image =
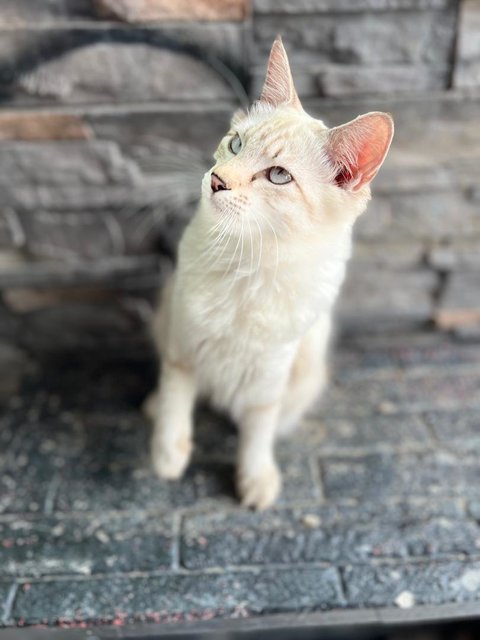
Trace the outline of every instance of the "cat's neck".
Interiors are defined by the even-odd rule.
[[[323,233],[320,237],[308,230],[282,235],[270,228],[262,231],[252,222],[253,216],[243,225],[242,232],[228,233],[228,223],[212,224],[212,218],[200,210],[190,224],[185,234],[183,253],[189,264],[194,264],[190,258],[194,257],[198,268],[213,276],[217,274],[224,278],[230,274],[239,279],[265,276],[270,279],[273,272],[280,278],[283,274],[291,280],[295,280],[296,276],[303,277],[309,272],[313,273],[331,264],[345,263],[350,255],[351,238],[350,227],[346,227],[343,234],[338,234],[338,226],[331,235]]]

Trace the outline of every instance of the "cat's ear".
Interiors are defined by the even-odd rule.
[[[380,168],[390,147],[394,130],[393,120],[389,114],[378,112],[372,112],[361,116],[348,123],[330,130],[326,146],[327,153],[336,170],[335,180],[338,186],[350,191],[356,191],[371,182]]]
[[[287,55],[280,36],[277,36],[272,46],[269,58],[266,77],[261,94],[260,101],[275,106],[282,104],[289,104],[299,109],[302,109],[301,104],[293,84],[293,80]]]

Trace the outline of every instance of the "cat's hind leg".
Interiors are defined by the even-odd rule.
[[[277,433],[280,437],[289,435],[298,425],[302,417],[319,396],[325,387],[328,379],[327,353],[331,330],[330,318],[326,315],[320,317],[315,324],[301,340],[292,366],[285,396],[282,404]]]

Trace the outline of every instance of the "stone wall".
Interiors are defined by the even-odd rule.
[[[396,138],[387,162],[377,178],[370,210],[357,227],[355,256],[338,310],[343,327],[349,331],[405,328],[429,324],[466,334],[480,332],[479,270],[480,266],[480,2],[469,0],[256,0],[251,8],[245,0],[194,0],[171,3],[164,0],[52,0],[46,4],[25,0],[3,0],[0,11],[0,338],[20,347],[44,348],[142,343],[144,330],[159,283],[171,264],[179,234],[194,209],[200,178],[233,110],[258,94],[271,41],[278,32],[284,36],[299,91],[308,109],[333,126],[369,110],[389,110],[396,119]]]

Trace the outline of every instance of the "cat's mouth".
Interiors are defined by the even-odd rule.
[[[233,196],[230,191],[225,190],[210,194],[210,202],[212,207],[218,212],[225,215],[240,215],[246,207],[247,199],[243,196]]]

